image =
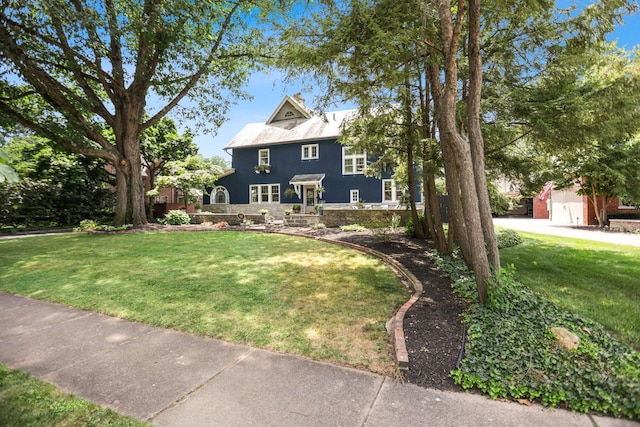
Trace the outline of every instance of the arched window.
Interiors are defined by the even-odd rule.
[[[223,186],[216,186],[212,191],[211,196],[211,200],[212,204],[229,204],[229,194],[227,189]]]

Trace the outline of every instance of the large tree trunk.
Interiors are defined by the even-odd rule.
[[[486,179],[484,143],[480,125],[480,108],[482,81],[482,60],[480,52],[480,0],[469,0],[468,53],[470,78],[467,109],[467,125],[469,137],[478,204],[483,234],[491,266],[497,272],[500,268],[500,259],[496,236],[493,224],[490,202]]]
[[[459,246],[466,264],[471,270],[472,266],[470,260],[472,255],[468,244],[466,228],[462,212],[462,206],[460,198],[460,187],[458,181],[458,176],[457,167],[450,146],[444,142],[443,136],[441,131],[440,138],[440,144],[443,158],[446,186],[448,197],[448,206],[449,210],[447,247],[452,249],[455,244]],[[430,80],[430,87],[434,104],[434,114],[440,127],[441,118],[445,113],[443,110],[443,91],[440,79],[440,71],[435,64],[430,63],[428,73]]]
[[[142,163],[140,151],[140,125],[144,107],[144,98],[140,95],[140,101],[127,104],[123,103],[116,107],[119,111],[117,115],[117,121],[114,130],[116,141],[116,147],[121,157],[116,168],[118,178],[117,182],[118,188],[117,192],[115,226],[121,226],[127,224],[138,226],[147,223],[145,207],[145,198],[144,183],[142,175]]]
[[[114,225],[118,226],[127,224],[127,213],[129,204],[128,201],[128,181],[129,183],[128,174],[128,169],[125,161],[124,166],[121,162],[115,165],[116,175],[116,201]]]
[[[144,190],[144,183],[142,177],[140,163],[136,165],[134,161],[129,161],[124,157],[116,168],[116,204],[114,226],[121,226],[127,224],[131,224],[135,226],[146,224],[147,220],[145,207]],[[134,146],[126,151],[135,150]],[[139,156],[133,156],[133,159],[139,159]]]
[[[469,269],[473,269],[471,248],[469,244],[467,228],[464,218],[459,180],[459,176],[453,152],[450,146],[443,141],[441,136],[441,145],[443,153],[445,176],[449,207],[449,240],[448,245],[457,244],[460,248],[464,260]]]
[[[410,209],[414,226],[414,230],[417,238],[424,239],[426,236],[423,223],[420,219],[416,208],[415,185],[415,179],[413,147],[410,143],[407,154],[407,169],[409,188]]]
[[[460,237],[467,241],[469,253],[465,255],[467,263],[472,269],[474,273],[480,302],[485,303],[488,297],[488,287],[487,280],[492,276],[485,246],[480,215],[471,151],[468,140],[458,130],[456,124],[457,108],[456,104],[458,87],[457,58],[460,35],[465,13],[465,3],[458,4],[455,26],[452,20],[451,3],[447,0],[440,0],[439,11],[441,26],[441,34],[444,58],[444,88],[441,96],[438,123],[445,156],[445,170],[452,167],[451,160],[455,162],[457,171],[465,230],[464,236],[459,232]],[[452,199],[458,197],[457,193],[449,195]]]
[[[424,70],[425,75],[424,86],[421,79],[420,90],[420,97],[422,117],[421,118],[422,125],[421,129],[422,147],[422,167],[424,202],[424,209],[425,225],[427,233],[431,238],[436,246],[436,250],[441,253],[450,253],[452,249],[447,243],[447,239],[444,230],[442,218],[440,211],[437,192],[435,184],[435,172],[438,167],[438,156],[432,142],[436,132],[433,124],[430,94],[430,85],[431,79],[429,75],[430,72],[437,72],[437,68],[427,66]]]
[[[449,141],[453,148],[453,152],[458,170],[462,202],[462,208],[471,258],[470,263],[474,272],[480,302],[485,303],[488,296],[488,287],[487,280],[491,275],[490,267],[485,245],[480,214],[478,198],[473,167],[471,151],[467,140],[458,134],[453,136],[452,140]]]
[[[452,248],[448,243],[444,230],[442,218],[440,211],[438,197],[435,184],[435,178],[432,173],[424,176],[423,182],[425,199],[424,203],[425,209],[425,217],[437,251],[441,253],[451,253]]]

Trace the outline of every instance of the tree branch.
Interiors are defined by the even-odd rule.
[[[142,125],[141,131],[143,131],[155,124],[163,117],[183,99],[189,91],[199,80],[210,65],[213,60],[218,49],[222,41],[224,35],[231,22],[231,19],[241,4],[238,1],[228,13],[223,24],[218,32],[218,36],[207,57],[200,67],[189,79],[189,81],[179,93],[164,107]]]
[[[533,129],[531,129],[526,132],[518,136],[512,140],[495,148],[491,150],[486,151],[485,155],[489,155],[502,150],[507,147],[513,144],[514,144],[521,139],[533,132]]]
[[[14,119],[23,126],[33,130],[38,134],[54,142],[67,150],[78,154],[82,154],[91,157],[102,158],[115,163],[118,159],[118,154],[112,148],[112,146],[104,147],[102,150],[89,147],[82,147],[70,143],[68,137],[59,135],[52,131],[51,127],[40,124],[35,121],[29,119],[13,109],[9,105],[0,100],[0,112]]]
[[[125,86],[124,71],[122,56],[122,47],[120,41],[120,32],[117,23],[117,14],[112,0],[105,0],[105,5],[110,42],[109,43],[109,58],[111,63],[112,69],[114,86],[113,89],[118,92],[119,97],[113,100],[114,104],[119,104],[118,100],[125,96],[124,90]]]
[[[439,47],[432,42],[426,39],[424,39],[421,41],[429,47],[435,50],[440,53],[443,53],[443,49]]]
[[[103,47],[107,50],[102,41],[93,27],[86,25],[86,30],[90,40],[93,44],[94,60],[94,64],[100,64],[102,60],[103,56],[98,47]],[[115,103],[114,90],[113,83],[112,85],[113,78],[105,78],[106,74],[98,72],[97,75],[97,80],[102,86],[105,92],[109,97],[113,103]],[[88,14],[79,0],[71,0],[72,5],[75,7],[77,13],[81,16],[87,16]]]
[[[63,48],[63,53],[65,57],[70,65],[69,69],[73,74],[91,105],[93,111],[94,111],[104,119],[109,125],[113,126],[113,116],[105,107],[101,100],[89,84],[76,59],[76,53],[70,46],[59,19],[55,17],[52,17],[53,25],[60,41],[60,44]]]
[[[65,46],[56,40],[39,33],[25,26],[18,22],[9,19],[6,15],[2,14],[2,20],[6,22],[8,26],[19,29],[25,33],[45,43],[56,47],[65,52]],[[98,79],[98,81],[104,81],[108,85],[107,81],[111,80],[111,76],[102,70],[96,62],[90,60],[89,58],[74,50],[70,50],[71,53],[85,64],[91,69],[95,71]],[[60,66],[60,64],[55,64],[58,68],[68,70],[65,68]],[[51,64],[51,62],[40,60],[44,64]],[[11,37],[8,31],[6,36]]]

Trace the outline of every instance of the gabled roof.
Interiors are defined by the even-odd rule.
[[[268,125],[274,122],[278,121],[302,118],[307,119],[311,117],[313,112],[306,107],[299,96],[294,96],[294,98],[286,96],[281,102],[266,123]]]
[[[256,146],[264,146],[297,142],[338,138],[341,134],[342,125],[345,121],[355,117],[357,110],[346,110],[319,114],[311,111],[304,104],[288,96],[283,99],[269,119],[263,123],[252,123],[245,126],[227,145],[224,149],[242,148]]]

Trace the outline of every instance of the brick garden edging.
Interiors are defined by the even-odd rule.
[[[407,312],[419,298],[423,291],[422,283],[408,270],[401,264],[392,258],[378,251],[352,243],[329,239],[318,236],[313,236],[282,231],[272,231],[270,232],[291,236],[304,237],[328,243],[336,244],[366,253],[376,257],[381,260],[396,272],[400,276],[402,280],[412,288],[414,292],[410,299],[404,304],[390,320],[387,326],[388,330],[392,337],[397,364],[399,369],[404,370],[408,370],[409,364],[408,352],[406,346],[404,330],[403,325],[404,317]]]

